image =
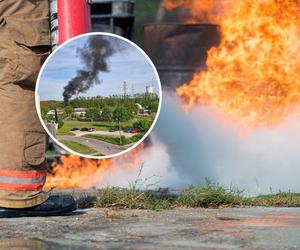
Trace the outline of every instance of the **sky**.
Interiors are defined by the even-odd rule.
[[[147,85],[153,86],[154,92],[158,94],[159,90],[158,84],[155,73],[150,63],[142,53],[135,47],[129,43],[120,39],[123,49],[112,55],[108,60],[109,72],[99,72],[98,76],[101,81],[101,84],[93,86],[85,93],[80,94],[79,96],[91,97],[92,96],[110,96],[116,94],[123,94],[123,86],[124,80],[127,84],[127,93],[132,95],[132,90],[136,93],[144,93]],[[38,90],[38,95],[40,96],[40,100],[63,100],[62,93],[69,80],[76,76],[76,70],[84,69],[84,65],[76,53],[77,48],[82,48],[87,41],[88,37],[84,36],[77,39],[73,40],[54,53],[44,68],[39,81]],[[118,38],[107,36],[108,39],[118,39]]]

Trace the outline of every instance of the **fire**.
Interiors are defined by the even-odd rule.
[[[299,111],[300,91],[300,58],[299,54],[300,42],[300,29],[299,6],[296,0],[263,0],[259,1],[245,0],[238,0],[224,16],[221,22],[221,40],[220,45],[209,50],[207,62],[207,70],[195,73],[192,81],[178,88],[177,93],[182,99],[187,109],[195,104],[210,105],[222,111],[225,115],[246,125],[254,126],[275,124],[282,121],[290,114]],[[191,0],[190,3],[197,2]]]
[[[57,188],[93,188],[97,186],[105,176],[106,171],[116,171],[117,173],[118,168],[125,168],[129,170],[135,170],[140,166],[142,162],[140,156],[140,154],[143,149],[143,142],[140,145],[126,154],[113,159],[109,159],[95,160],[86,158],[82,158],[78,156],[74,155],[65,156],[61,156],[61,163],[54,163],[52,167],[52,174],[48,175],[45,187],[47,189],[54,187]]]
[[[83,159],[78,156],[74,155],[67,156],[61,156],[61,163],[54,163],[52,167],[53,167],[53,174],[48,176],[45,188],[49,188],[53,187],[60,188],[88,188],[95,187],[101,180],[105,172],[110,168],[111,164],[111,160],[95,160],[84,158]]]
[[[171,11],[175,9],[183,9],[188,11],[191,16],[186,22],[189,23],[206,22],[218,24],[222,18],[222,13],[224,13],[226,9],[230,8],[231,5],[237,1],[235,0],[229,0],[225,1],[219,0],[200,0],[202,1],[196,0],[165,0],[165,8],[167,11]]]

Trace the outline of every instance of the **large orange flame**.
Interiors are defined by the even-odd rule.
[[[229,117],[251,126],[276,124],[281,121],[299,108],[300,94],[300,58],[299,54],[300,42],[300,29],[299,6],[296,0],[262,0],[258,1],[248,0],[240,0],[235,2],[230,11],[225,14],[221,22],[221,42],[219,46],[211,49],[208,53],[207,70],[195,74],[192,81],[178,88],[177,92],[184,102],[186,107],[190,107],[195,104],[210,105],[222,111]]]
[[[65,156],[61,156],[60,163],[53,163],[52,170],[52,174],[48,175],[45,187],[47,189],[54,187],[57,188],[92,188],[97,187],[104,177],[107,171],[116,171],[121,168],[123,169],[134,170],[140,166],[142,162],[140,155],[143,149],[144,145],[142,142],[138,147],[123,155],[113,159],[109,159],[95,160],[86,158],[82,158],[78,156],[74,155]]]
[[[165,7],[167,11],[171,11],[175,9],[185,9],[190,13],[191,17],[186,20],[187,23],[207,22],[212,23],[219,24],[221,20],[223,15],[229,7],[237,1],[235,0],[200,0],[202,1],[196,0],[165,0]]]

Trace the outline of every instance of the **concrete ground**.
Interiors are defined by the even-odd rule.
[[[95,208],[76,212],[66,217],[32,218],[0,219],[1,236],[0,249],[300,249],[300,208],[262,208],[208,209],[178,209],[158,211],[136,210],[122,210],[100,209]]]
[[[92,134],[90,135],[95,135],[110,136],[119,137],[120,135],[120,134],[128,138],[134,136],[132,135],[136,135],[132,133],[128,133],[123,131],[116,131],[112,132],[108,131],[99,131],[101,130],[90,132],[82,131],[78,130],[80,131],[73,131],[71,132],[75,135],[73,136],[82,136]]]

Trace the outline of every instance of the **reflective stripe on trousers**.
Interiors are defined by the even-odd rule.
[[[47,172],[45,171],[18,171],[4,170],[0,170],[0,189],[9,190],[14,190],[33,191],[37,191],[42,189],[46,179]]]

